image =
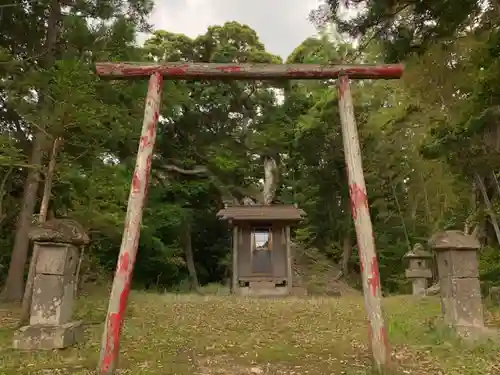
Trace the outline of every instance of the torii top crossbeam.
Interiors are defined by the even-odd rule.
[[[335,79],[341,74],[345,74],[351,79],[398,79],[403,75],[403,64],[354,65],[293,64],[252,64],[216,63],[170,63],[98,62],[96,66],[96,72],[100,77],[112,79],[128,79],[147,78],[155,73],[160,73],[164,79],[176,80],[185,79],[219,80],[223,79],[240,80],[260,80],[305,79],[309,80],[318,79]]]

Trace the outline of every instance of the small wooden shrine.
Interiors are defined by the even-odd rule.
[[[259,296],[279,296],[291,294],[292,290],[292,268],[291,239],[290,230],[291,226],[296,225],[304,218],[305,212],[294,205],[239,205],[226,207],[218,212],[217,216],[221,219],[227,221],[232,228],[233,233],[232,240],[232,282],[231,289],[233,294]]]

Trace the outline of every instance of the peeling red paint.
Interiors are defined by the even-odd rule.
[[[112,75],[119,74],[123,74],[126,76],[139,76],[143,74],[147,74],[150,75],[154,73],[156,68],[152,67],[148,68],[147,70],[143,70],[138,68],[130,67],[124,67],[122,70],[118,69],[109,70],[108,74]]]
[[[156,79],[154,83],[156,87],[156,94],[157,96],[161,96],[161,93],[163,89],[163,76],[162,78],[161,76]],[[159,111],[158,112],[159,114]],[[156,127],[156,124],[155,125]]]
[[[370,271],[370,275],[368,279],[368,285],[370,286],[372,295],[376,297],[378,291],[380,287],[380,277],[378,264],[376,256],[373,256],[370,266],[369,271]]]
[[[142,149],[153,146],[152,145],[156,135],[156,124],[158,120],[159,116],[158,113],[154,113],[153,121],[148,125],[146,134],[140,137],[140,148]]]
[[[290,68],[285,71],[285,78],[293,79],[308,78],[312,78],[316,79],[321,78],[322,71],[321,70],[317,70],[305,71],[301,69],[297,68]]]
[[[153,112],[152,117],[147,126],[145,134],[142,135],[140,139],[140,146],[141,150],[142,150],[153,145],[156,135],[156,125],[159,119],[159,111],[153,108]],[[159,95],[162,89],[162,79],[155,80],[151,80],[148,90],[148,96],[146,102],[146,106],[150,107],[155,105],[152,102],[151,93],[155,96]]]
[[[150,140],[149,136],[145,135],[140,137],[140,148],[143,149],[149,146],[150,142]]]
[[[388,353],[387,353],[389,356],[389,344],[388,335],[386,330],[384,326],[380,327],[380,337],[382,342],[383,342]]]
[[[345,93],[349,88],[349,78],[347,75],[343,74],[339,76],[338,81],[338,88],[339,96],[342,97],[343,97]]]
[[[129,268],[129,264],[130,258],[128,253],[124,253],[119,256],[117,271],[117,272],[126,273],[127,273]]]
[[[366,191],[363,189],[356,183],[352,183],[349,187],[350,198],[351,202],[351,208],[353,219],[357,221],[358,213],[358,209],[363,207],[368,208],[368,201]]]
[[[341,73],[352,79],[397,79],[401,77],[403,72],[403,65],[399,64],[387,65],[331,65],[309,64],[262,64],[204,63],[175,63],[151,64],[127,62],[123,63],[99,62],[96,66],[96,73],[102,77],[109,77],[114,79],[125,78],[145,78],[154,73],[159,73],[166,79],[219,79],[223,78],[264,80],[271,79],[337,79]]]
[[[154,72],[149,83],[143,125],[134,173],[132,179],[127,212],[124,228],[124,234],[121,245],[112,290],[110,297],[107,316],[101,349],[101,360],[99,364],[99,375],[111,375],[115,373],[116,363],[118,356],[120,336],[130,290],[140,235],[140,227],[150,174],[152,154],[156,136],[156,126],[159,116],[159,107],[161,99],[162,75]]]
[[[157,111],[156,110],[153,114],[153,118],[147,128],[147,131],[150,136],[151,137],[156,135],[156,124],[158,123],[159,117],[159,112]]]
[[[146,177],[145,190],[145,198],[146,200],[149,192],[150,173],[149,173],[144,177]],[[152,162],[152,155],[149,155],[147,159],[146,165],[146,169],[149,171],[151,170]]]
[[[131,283],[131,282],[130,278],[127,278],[123,289],[120,295],[119,310],[119,314],[121,318],[120,321],[123,322],[123,315],[126,309],[128,296],[130,291]]]
[[[165,67],[163,71],[162,70],[162,74],[167,75],[173,76],[184,75],[188,71],[189,67],[189,65],[185,64],[184,65],[168,67]]]
[[[140,179],[138,175],[138,171],[135,171],[132,178],[132,192],[135,193],[135,194],[140,192]]]
[[[369,344],[376,368],[383,372],[389,367],[388,348],[385,332],[380,290],[380,278],[375,246],[375,240],[371,222],[367,195],[362,167],[361,150],[353,110],[353,102],[349,87],[349,78],[354,78],[353,74],[369,75],[384,73],[379,70],[366,70],[362,73],[355,71],[357,67],[349,67],[344,70],[337,83],[338,96],[344,147],[346,167],[349,186],[349,192],[352,215],[356,232],[366,312],[369,321],[368,328]],[[356,79],[362,77],[358,75]]]
[[[108,315],[107,328],[107,334],[104,353],[103,359],[100,368],[101,373],[105,373],[109,371],[112,364],[115,353],[118,351],[118,341],[120,330],[120,317],[118,313],[112,313]]]
[[[217,66],[215,69],[225,73],[236,73],[241,71],[241,67],[236,65],[232,65],[228,66]]]

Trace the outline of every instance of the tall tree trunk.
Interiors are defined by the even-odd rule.
[[[39,223],[45,222],[47,219],[48,212],[51,195],[53,180],[56,164],[58,148],[62,140],[61,138],[56,138],[53,143],[49,162],[47,171],[45,176],[43,196],[40,208],[39,219]]]
[[[57,150],[61,140],[60,138],[56,138],[53,143],[51,154],[47,171],[45,176],[43,196],[38,219],[39,223],[44,223],[47,219],[47,217],[50,199],[52,187],[52,183],[55,170]],[[30,262],[29,270],[23,297],[22,302],[20,321],[21,326],[25,324],[29,321],[32,298],[36,264],[38,257],[38,247],[34,247],[32,256]]]
[[[346,277],[349,273],[349,263],[352,253],[352,245],[350,231],[347,231],[344,235],[343,239],[342,250],[342,259],[341,263],[342,271],[343,276]]]
[[[0,224],[1,224],[7,215],[3,213],[3,206],[4,198],[6,194],[6,190],[7,182],[13,170],[13,167],[10,167],[4,175],[1,182],[0,187]]]
[[[272,203],[274,199],[277,188],[279,174],[276,160],[269,156],[265,156],[263,161],[264,165],[264,177],[263,198],[264,204],[268,205]]]
[[[195,265],[192,246],[192,229],[190,223],[186,223],[183,232],[183,244],[185,255],[186,263],[189,275],[191,287],[191,291],[199,292],[200,288]]]
[[[471,234],[478,226],[476,222],[477,204],[477,185],[475,180],[474,180],[471,185],[471,192],[470,201],[471,213],[466,219],[464,226],[464,233],[467,235]]]
[[[1,298],[10,301],[18,301],[23,298],[24,270],[29,248],[29,243],[28,234],[35,209],[39,182],[39,172],[38,168],[41,166],[43,155],[43,142],[45,135],[43,131],[39,129],[34,129],[32,151],[30,162],[34,168],[29,170],[26,180],[23,195],[23,202],[18,220],[16,234],[10,262],[8,274]],[[55,51],[58,33],[58,24],[61,14],[61,5],[59,0],[51,0],[49,7],[49,13],[47,21],[47,26],[44,56],[42,63],[43,68],[48,69],[53,65],[55,58]],[[45,102],[43,92],[39,92],[39,101],[38,105],[42,106]]]
[[[409,252],[411,249],[411,245],[409,236],[405,221],[399,201],[397,195],[394,183],[391,182],[391,187],[393,196],[396,206],[398,213],[399,218],[400,218],[406,242],[407,242],[408,250]]]
[[[488,196],[487,192],[486,187],[483,180],[478,173],[475,173],[475,178],[479,188],[483,197],[484,202],[488,211],[492,225],[494,229],[496,238],[499,245],[500,243],[500,228],[491,202]]]
[[[32,152],[30,160],[30,164],[36,168],[29,168],[27,177],[25,183],[23,195],[23,203],[18,217],[16,234],[12,253],[7,277],[2,294],[1,299],[7,301],[20,301],[23,296],[24,274],[26,260],[28,255],[29,245],[28,233],[30,228],[36,204],[39,181],[39,172],[38,167],[41,165],[43,152],[42,147],[42,138],[36,135],[32,147]]]
[[[346,211],[348,216],[347,227],[345,230],[342,240],[342,256],[340,264],[341,268],[341,273],[345,278],[349,273],[349,262],[352,255],[353,250],[352,245],[351,233],[353,221],[351,211],[350,201],[348,197],[347,200]]]
[[[500,18],[500,0],[492,0],[491,3],[496,11],[497,12],[497,16],[499,16]]]
[[[81,276],[80,275],[83,262],[85,255],[85,246],[82,245],[80,248],[80,251],[78,264],[76,269],[74,285],[74,299],[75,297],[76,299],[80,292],[83,285]]]
[[[425,209],[426,219],[426,223],[429,224],[431,223],[432,219],[431,211],[429,202],[426,184],[426,181],[425,181],[422,173],[420,173],[420,176],[422,184],[424,196]]]
[[[500,184],[495,172],[492,172],[493,181],[495,182],[495,185],[498,196],[500,197]]]

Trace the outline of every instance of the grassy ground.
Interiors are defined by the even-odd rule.
[[[276,300],[266,299],[246,299],[218,296],[163,295],[133,291],[123,334],[119,374],[237,375],[252,374],[274,374],[309,375],[338,374],[353,375],[370,374],[370,356],[366,342],[367,332],[362,298],[357,297],[300,299],[294,298]],[[388,329],[396,368],[395,374],[414,374],[477,375],[500,374],[499,358],[500,346],[490,343],[474,346],[460,342],[447,331],[439,328],[436,318],[440,313],[438,300],[431,298],[391,297],[384,300]],[[107,306],[105,293],[100,292],[80,298],[76,315],[87,323],[87,339],[77,347],[61,351],[43,352],[20,352],[9,349],[18,311],[8,306],[0,306],[0,374],[93,374],[98,359],[102,326]],[[486,313],[489,324],[500,326],[500,311]]]

